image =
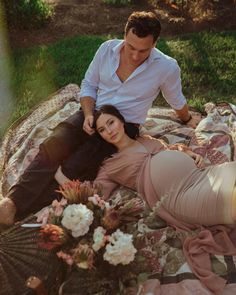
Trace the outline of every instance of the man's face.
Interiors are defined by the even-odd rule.
[[[157,42],[153,42],[153,36],[151,35],[146,36],[148,37],[140,38],[132,32],[132,27],[125,36],[124,38],[125,42],[124,49],[124,53],[126,58],[132,66],[137,66],[137,67],[143,63],[149,56],[151,52],[152,48],[154,48]]]

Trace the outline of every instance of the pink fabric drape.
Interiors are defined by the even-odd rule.
[[[215,293],[221,291],[225,286],[226,280],[218,276],[212,271],[211,266],[210,254],[221,255],[236,255],[236,229],[232,229],[218,225],[220,226],[215,226],[210,229],[206,229],[201,231],[197,236],[193,237],[188,237],[184,240],[183,247],[184,253],[189,264],[191,268],[194,273],[211,291]]]

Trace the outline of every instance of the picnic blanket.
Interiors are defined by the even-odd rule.
[[[139,294],[216,294],[220,295],[236,294],[236,256],[211,255],[212,270],[215,274],[225,280],[225,286],[221,290],[215,291],[209,289],[200,282],[190,269],[183,253],[180,234],[156,217],[155,213],[151,211],[145,211],[143,216],[138,223],[130,225],[132,232],[139,232],[143,241],[139,250],[142,255],[139,261],[134,261],[132,278],[137,284]],[[146,122],[142,129],[142,133],[149,134],[155,137],[160,138],[171,144],[178,143],[184,143],[203,156],[207,165],[220,163],[235,160],[236,128],[236,105],[224,103],[220,104],[206,103],[205,108],[206,114],[195,130],[186,126],[174,115],[174,111],[168,108],[153,107],[149,112]],[[78,110],[79,104],[76,100],[76,93],[79,89],[77,85],[70,84],[56,93],[10,127],[2,143],[0,162],[1,179],[0,186],[0,194],[5,195],[10,186],[14,184],[37,153],[39,145],[44,139],[50,135],[54,127]],[[122,279],[116,277],[116,281],[106,273],[93,272],[90,276],[81,274],[78,270],[72,270],[61,287],[60,294],[66,295],[78,294],[78,288],[85,290],[83,294],[125,294],[127,287]],[[192,236],[196,235],[197,231],[189,231],[186,235]],[[126,190],[122,188],[121,193]],[[130,198],[134,195],[130,193]]]

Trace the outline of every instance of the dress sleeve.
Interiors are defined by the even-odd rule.
[[[157,145],[164,149],[168,149],[169,145],[162,139],[158,139],[146,134],[144,134],[139,138],[143,138],[145,142],[146,141],[147,142],[148,141],[152,144]]]
[[[118,186],[118,184],[110,179],[106,172],[105,168],[103,167],[101,167],[95,180],[94,179],[94,183],[102,185],[103,197],[106,201],[110,196],[111,194]]]

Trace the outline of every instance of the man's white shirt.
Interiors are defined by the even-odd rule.
[[[116,74],[119,65],[120,55],[120,51],[124,44],[124,40],[119,40],[115,39],[104,42],[97,51],[88,69],[82,82],[79,97],[90,96],[96,101],[96,110],[105,104],[111,104],[117,107],[127,122],[142,124],[144,123],[149,109],[161,90],[164,97],[168,103],[173,109],[178,110],[182,108],[186,104],[186,100],[182,92],[180,69],[176,60],[166,55],[154,47],[148,57],[123,83]]]

